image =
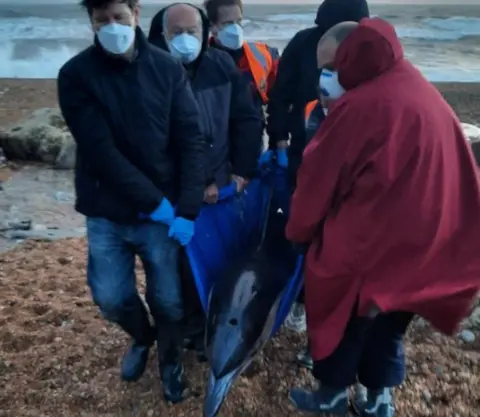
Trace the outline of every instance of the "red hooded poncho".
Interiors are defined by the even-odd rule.
[[[391,24],[379,19],[364,19],[339,47],[335,60],[340,82],[348,92],[335,103],[321,127],[305,150],[292,203],[286,236],[292,241],[311,244],[306,258],[305,287],[308,329],[313,359],[319,360],[330,355],[338,345],[357,300],[359,315],[368,315],[374,307],[382,311],[408,311],[421,315],[446,334],[454,332],[460,320],[468,314],[480,286],[480,191],[475,162],[457,117],[439,93],[404,56],[402,47]]]

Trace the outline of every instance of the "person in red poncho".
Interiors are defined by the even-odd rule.
[[[403,336],[413,316],[420,315],[446,334],[454,334],[461,319],[468,315],[480,288],[480,188],[476,165],[458,119],[440,94],[404,56],[402,47],[393,27],[385,21],[375,18],[334,26],[319,42],[317,53],[318,67],[322,69],[320,85],[322,95],[331,102],[327,117],[304,152],[286,233],[291,242],[309,245],[305,267],[305,289],[308,332],[314,362],[314,376],[322,383],[317,391],[295,389],[290,392],[291,399],[301,410],[344,416],[348,407],[348,389],[357,379],[368,388],[368,401],[359,409],[363,417],[391,417],[394,413],[391,388],[402,383],[404,378]]]

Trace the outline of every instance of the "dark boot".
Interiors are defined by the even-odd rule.
[[[184,373],[184,366],[179,362],[175,364],[164,364],[160,366],[160,373],[163,386],[163,393],[165,400],[174,404],[179,403],[186,399],[189,393],[189,391]]]
[[[157,346],[159,370],[163,386],[163,393],[165,400],[174,404],[182,401],[187,397],[189,392],[184,373],[184,369],[181,361],[182,357],[184,337],[183,338],[182,325],[179,323],[171,323],[171,325],[163,326],[159,329],[157,336]]]
[[[192,336],[192,338],[188,338],[184,340],[183,346],[186,350],[195,352],[197,360],[199,363],[203,363],[207,361],[208,360],[205,353],[203,336],[199,335],[200,336]]]
[[[134,382],[138,380],[144,373],[147,365],[150,346],[143,345],[133,342],[131,346],[123,358],[121,366],[121,377],[124,381],[129,382]]]
[[[144,374],[148,361],[149,349],[154,343],[156,334],[155,329],[151,326],[147,312],[143,304],[137,296],[131,300],[131,305],[122,318],[118,323],[127,333],[131,335],[134,341],[129,349],[123,358],[121,366],[121,377],[124,381],[131,382],[136,381]]]
[[[393,400],[391,390],[390,388],[383,388],[385,389],[373,390],[368,390],[367,402],[363,408],[360,415],[363,417],[394,417],[395,411],[393,404]]]
[[[349,405],[347,388],[341,389],[322,386],[318,391],[310,391],[297,388],[290,391],[289,397],[291,401],[300,411],[314,413],[319,416],[334,416],[345,417],[347,414]]]

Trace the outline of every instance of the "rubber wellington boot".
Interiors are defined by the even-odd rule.
[[[290,391],[289,397],[292,403],[301,411],[315,413],[319,416],[335,416],[344,417],[347,415],[349,403],[348,388],[341,389],[322,386],[318,391],[310,391],[296,388]]]

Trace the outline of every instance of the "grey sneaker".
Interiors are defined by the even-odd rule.
[[[296,363],[301,367],[311,370],[313,369],[313,360],[310,354],[309,348],[308,347],[300,351],[296,356]]]
[[[360,416],[367,404],[368,398],[368,391],[366,387],[361,384],[357,382],[354,386],[351,401],[352,409],[356,415]]]
[[[392,392],[390,388],[386,388],[378,390],[368,390],[367,402],[360,415],[363,417],[394,417],[395,413],[393,402]]]
[[[306,315],[304,305],[300,303],[294,303],[285,321],[285,326],[289,329],[299,333],[302,333],[306,331]]]
[[[297,388],[291,390],[289,394],[289,399],[295,406],[299,410],[303,412],[308,412],[315,413],[319,416],[331,416],[346,417],[348,410],[348,389],[338,389],[322,386],[318,391],[310,391]]]

